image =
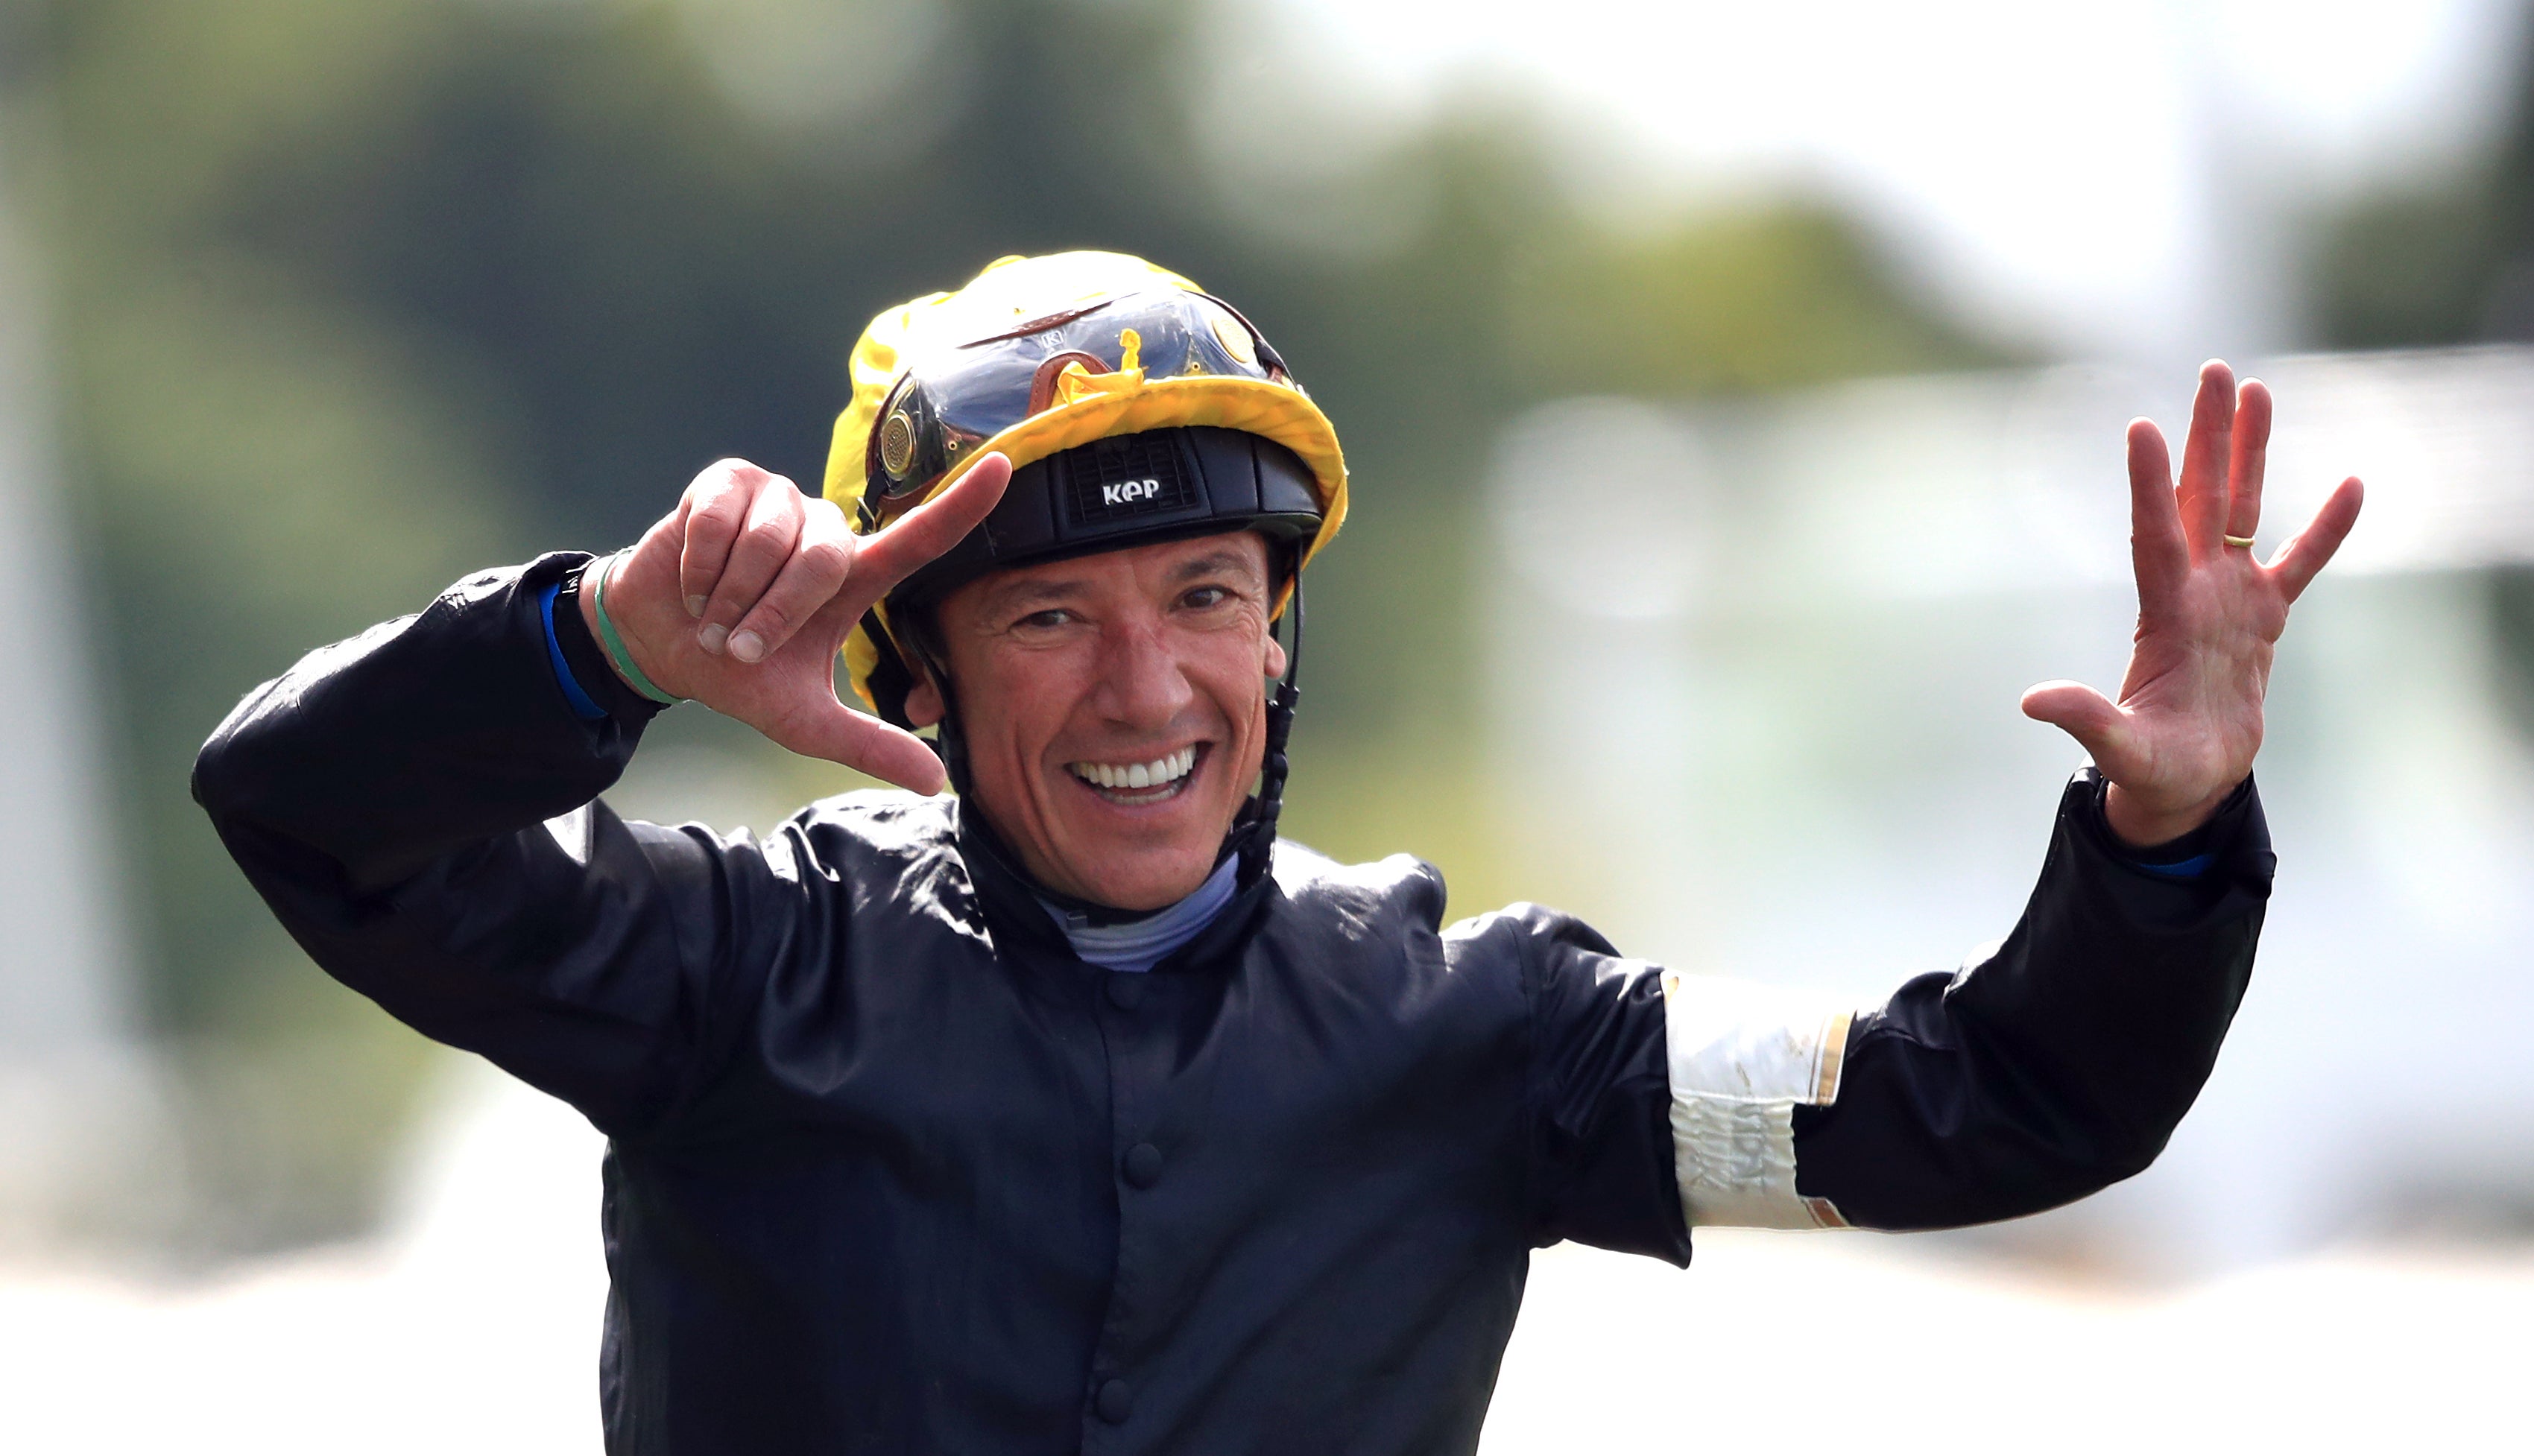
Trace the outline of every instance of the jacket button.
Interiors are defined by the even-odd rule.
[[[1103,1420],[1113,1424],[1123,1423],[1130,1415],[1133,1401],[1130,1387],[1121,1379],[1113,1378],[1104,1382],[1097,1391],[1095,1403],[1097,1413]]]
[[[1157,1183],[1162,1175],[1164,1159],[1160,1149],[1151,1142],[1137,1143],[1127,1151],[1122,1161],[1123,1173],[1128,1183],[1138,1189],[1149,1188]]]
[[[1145,985],[1143,976],[1131,973],[1117,972],[1109,976],[1106,991],[1107,997],[1112,1005],[1121,1010],[1131,1010],[1138,1006],[1143,999]]]

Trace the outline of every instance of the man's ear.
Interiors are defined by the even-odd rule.
[[[946,712],[943,698],[928,670],[922,664],[909,664],[914,681],[904,699],[904,707],[911,725],[919,729],[933,726],[940,722]]]
[[[1275,635],[1271,623],[1266,641],[1264,677],[1281,679],[1287,670],[1288,659],[1285,647]]]

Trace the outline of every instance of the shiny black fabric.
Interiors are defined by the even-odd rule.
[[[1799,1192],[1830,1198],[1851,1224],[1893,1230],[1950,1227],[2015,1217],[2066,1203],[2145,1168],[2161,1150],[2204,1082],[2247,986],[2275,864],[2257,795],[2249,779],[2191,841],[2141,854],[2114,841],[2100,815],[2101,781],[2088,771],[2068,786],[2043,871],[2022,917],[2003,942],[1957,973],[1917,976],[1852,1027],[1836,1104],[1794,1110]],[[2174,879],[2146,867],[2206,854],[2211,864],[2198,875]]]
[[[1289,847],[1208,937],[1144,977],[1089,969],[991,857],[963,854],[951,804],[869,794],[811,808],[763,842],[621,821],[600,805],[579,824],[546,827],[608,786],[633,747],[630,733],[573,719],[549,673],[533,594],[568,563],[550,559],[525,572],[471,578],[422,614],[321,652],[246,700],[202,755],[195,787],[239,861],[319,963],[429,1036],[475,1051],[582,1109],[610,1137],[604,1220],[612,1281],[602,1379],[612,1452],[1456,1451],[1472,1448],[1535,1244],[1570,1237],[1686,1261],[1664,1120],[1660,988],[1573,921],[1532,909],[1440,932],[1441,881],[1410,859],[1345,870]]]
[[[1441,929],[1442,882],[1412,859],[1342,868],[1287,845],[1198,940],[1145,976],[1083,965],[984,835],[948,802],[864,794],[810,807],[762,841],[621,820],[597,804],[632,753],[644,714],[605,683],[606,721],[576,720],[551,673],[535,597],[580,559],[563,556],[462,581],[424,612],[317,652],[244,700],[202,753],[194,790],[258,889],[321,965],[428,1036],[477,1052],[580,1109],[608,1135],[603,1220],[612,1284],[600,1366],[611,1452],[1465,1452],[1473,1449],[1534,1247],[1566,1238],[1685,1263],[1690,1249],[1673,1175],[1660,980],[1571,919],[1530,906]],[[1803,1189],[1894,1226],[2004,1216],[2122,1176],[2187,1107],[2241,990],[2265,864],[2248,795],[2212,832],[2239,872],[2223,888],[2163,882],[2122,861],[2080,785],[2065,806],[2041,887],[2009,952],[1943,995],[1912,989],[1855,1039],[1845,1092],[1798,1140]],[[557,612],[568,661],[590,662],[575,613]]]

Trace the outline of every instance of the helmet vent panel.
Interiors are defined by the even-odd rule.
[[[1064,453],[1069,512],[1073,522],[1087,525],[1183,511],[1202,504],[1197,484],[1188,474],[1168,431],[1102,439]]]

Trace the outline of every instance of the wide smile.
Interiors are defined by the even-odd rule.
[[[1078,782],[1110,804],[1125,807],[1140,807],[1163,803],[1178,797],[1189,787],[1206,756],[1207,744],[1193,744],[1148,760],[1125,762],[1079,760],[1064,765]]]

